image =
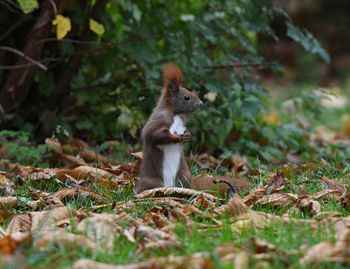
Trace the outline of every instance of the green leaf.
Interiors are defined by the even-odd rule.
[[[142,13],[141,12],[139,8],[135,3],[133,6],[133,8],[132,12],[134,19],[135,17],[135,20],[139,22],[141,18]]]
[[[21,10],[22,8],[23,13],[27,14],[31,12],[39,7],[38,1],[36,0],[17,0],[18,4],[19,3]]]
[[[303,46],[305,50],[310,52],[314,54],[318,54],[328,63],[330,62],[330,58],[329,54],[325,51],[317,39],[315,39],[313,35],[308,31],[305,29],[302,30],[288,22],[287,23],[287,35],[293,39],[294,41],[298,42]]]
[[[240,98],[236,99],[236,100],[234,104],[236,104],[234,106],[237,111],[239,111],[240,110],[242,106],[242,102]]]
[[[20,202],[25,203],[29,202],[31,200],[29,198],[25,197],[23,197],[17,196],[17,198]]]
[[[90,18],[89,23],[90,29],[95,33],[100,36],[103,35],[103,34],[105,31],[104,25]]]
[[[40,93],[48,97],[50,96],[50,92],[55,88],[55,84],[54,77],[52,72],[45,72],[42,70],[38,70],[37,73],[37,80],[39,83],[38,90],[39,88]]]
[[[91,121],[87,119],[82,119],[84,120],[79,120],[81,121],[77,122],[76,127],[79,129],[90,129],[94,126],[93,125]]]

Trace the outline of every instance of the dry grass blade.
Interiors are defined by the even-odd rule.
[[[154,261],[153,260],[136,264],[120,265],[115,265],[102,263],[94,261],[87,259],[81,259],[77,261],[76,261],[72,267],[72,269],[160,269],[165,267],[158,264]]]
[[[135,195],[135,198],[140,199],[140,198],[155,197],[173,196],[178,197],[194,197],[203,194],[204,197],[212,202],[216,201],[216,197],[214,195],[191,189],[186,188],[170,187],[160,187],[162,188],[157,188],[144,191],[142,193]]]
[[[168,205],[175,205],[182,208],[182,204],[178,203],[177,201],[183,202],[187,202],[187,200],[182,198],[174,197],[155,197],[153,198],[142,198],[133,200],[117,202],[106,204],[98,205],[87,208],[88,211],[99,210],[105,208],[114,208],[116,212],[117,211],[120,211],[129,210],[133,208],[138,205],[151,202],[156,203],[160,203]]]

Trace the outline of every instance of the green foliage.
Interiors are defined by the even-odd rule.
[[[29,133],[21,131],[17,132],[17,131],[4,130],[0,132],[0,146],[4,146],[5,150],[8,152],[6,155],[9,159],[13,159],[23,165],[39,166],[43,167],[47,167],[48,163],[45,161],[47,152],[50,146],[44,144],[36,146],[30,144],[29,139]]]
[[[322,47],[318,40],[314,38],[314,37],[310,32],[305,29],[302,30],[288,22],[287,21],[288,32],[287,30],[287,35],[297,42],[300,42],[306,51],[308,51],[314,54],[318,54],[328,63],[330,62],[330,58],[328,54]]]
[[[39,7],[38,1],[36,0],[17,0],[18,4],[19,3],[21,10],[22,8],[23,13],[27,14],[31,12]]]
[[[214,65],[230,66],[238,63],[259,64],[265,62],[259,50],[259,36],[267,36],[279,40],[271,27],[271,21],[277,16],[285,16],[288,29],[288,35],[302,44],[307,51],[320,54],[326,61],[328,55],[310,33],[292,25],[287,14],[266,0],[260,1],[246,0],[216,1],[132,1],[109,1],[103,16],[99,20],[99,28],[104,28],[105,32],[96,38],[102,42],[116,41],[112,44],[94,43],[90,45],[90,53],[84,59],[78,73],[70,83],[71,90],[69,98],[76,101],[72,108],[56,108],[58,116],[54,124],[70,123],[69,127],[74,136],[87,135],[97,140],[116,139],[135,144],[138,140],[140,130],[150,114],[162,89],[161,72],[162,65],[168,61],[175,61],[183,71],[184,87],[196,92],[205,103],[202,111],[191,117],[188,125],[193,135],[192,139],[197,147],[218,149],[218,153],[226,155],[234,150],[242,154],[259,157],[267,161],[281,157],[281,152],[276,149],[277,141],[284,138],[271,126],[266,124],[263,118],[263,111],[269,96],[258,82],[259,77],[253,66],[241,68],[213,68]],[[76,2],[70,2],[66,16],[71,19],[72,24],[71,39],[79,39],[80,25],[90,20]],[[38,70],[36,77],[40,94],[48,97],[55,86],[55,69],[46,73]],[[46,46],[44,54],[69,56],[75,53],[75,45],[69,42],[59,42],[56,46]],[[274,64],[271,68],[278,70],[281,66]],[[72,114],[78,115],[75,120],[71,120]],[[92,7],[95,1],[88,2]]]

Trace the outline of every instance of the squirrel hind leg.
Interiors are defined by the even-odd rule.
[[[163,181],[161,178],[153,177],[142,177],[136,182],[134,190],[135,193],[138,194],[146,190],[152,189],[160,187],[163,187]]]
[[[180,161],[180,165],[178,173],[177,173],[175,185],[181,187],[188,188],[192,188],[191,179],[191,174],[190,172],[184,156],[183,154]]]

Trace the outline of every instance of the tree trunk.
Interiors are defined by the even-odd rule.
[[[33,79],[34,69],[32,65],[17,69],[13,69],[8,77],[4,86],[0,92],[0,103],[6,113],[18,113],[18,108],[21,103],[27,96],[29,87]],[[40,42],[48,36],[55,15],[54,13],[54,9],[50,0],[46,0],[42,3],[40,11],[35,24],[27,36],[27,41],[23,49],[23,54],[33,59],[39,59],[44,43]],[[69,0],[55,0],[55,2],[58,14],[61,14],[68,4]],[[21,57],[16,63],[16,65],[24,65],[28,64],[28,61]]]

